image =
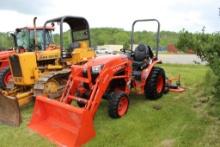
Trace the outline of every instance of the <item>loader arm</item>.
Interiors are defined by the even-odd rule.
[[[98,76],[94,85],[91,85],[92,92],[88,101],[86,101],[85,109],[91,113],[92,117],[94,117],[97,110],[100,104],[101,100],[107,89],[110,83],[113,79],[126,79],[126,81],[128,81],[130,76],[129,77],[130,70],[128,69],[126,69],[126,71],[124,75],[122,75],[118,76],[114,74],[118,71],[114,69],[120,69],[121,67],[125,68],[127,63],[126,61],[118,65],[114,66],[110,68],[104,68],[101,72],[99,76]],[[84,69],[78,65],[72,65],[73,69],[77,69],[78,70],[73,70],[71,78],[72,82],[75,83],[71,88],[72,88],[71,92],[76,93],[75,92],[76,88],[77,88],[80,81],[85,83],[90,84],[92,83],[91,73],[89,68],[87,68],[87,78],[80,77],[78,76],[80,72],[77,72],[80,67],[82,71]],[[69,103],[76,98],[76,99],[78,98],[70,94],[70,91],[67,90],[67,88],[64,92],[66,96],[64,97],[62,97],[60,101],[65,103]],[[127,86],[125,90],[126,94],[130,93],[130,90]],[[71,83],[70,80],[69,83]]]

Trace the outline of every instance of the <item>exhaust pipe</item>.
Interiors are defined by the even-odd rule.
[[[33,21],[34,31],[34,43],[35,51],[39,50],[38,49],[37,43],[38,45],[37,38],[37,34],[36,23],[37,17],[34,17]]]

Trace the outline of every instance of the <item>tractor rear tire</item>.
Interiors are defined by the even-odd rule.
[[[145,84],[145,97],[149,99],[156,99],[160,98],[163,94],[165,89],[165,81],[166,77],[165,76],[165,72],[162,68],[158,67],[153,67],[153,68]]]
[[[0,72],[0,88],[5,90],[7,85],[7,83],[11,75],[11,72],[9,67],[7,67],[3,68]]]
[[[115,92],[111,93],[111,95],[109,101],[108,112],[110,117],[115,118],[119,118],[123,116],[127,113],[129,105],[129,100],[127,94],[121,91],[119,92]]]

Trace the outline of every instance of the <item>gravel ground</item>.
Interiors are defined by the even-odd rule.
[[[159,54],[159,59],[161,59],[163,63],[168,63],[183,64],[206,64],[206,62],[201,61],[201,60],[197,55],[193,54],[168,54],[170,55],[166,54]]]
[[[207,63],[203,61],[201,61],[201,60],[197,55],[193,54],[159,54],[159,59],[161,59],[163,63],[179,64],[203,64],[203,65]],[[106,54],[97,54],[99,56],[104,55]]]

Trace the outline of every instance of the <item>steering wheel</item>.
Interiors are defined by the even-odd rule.
[[[123,48],[119,50],[121,51],[121,52],[126,55],[130,58],[132,58],[134,54],[134,52],[133,51],[128,49]]]

